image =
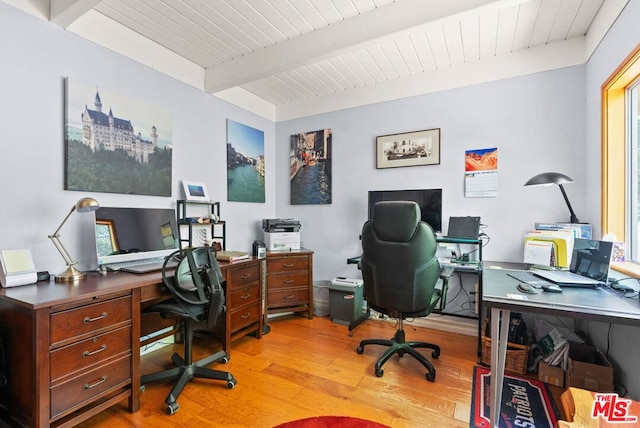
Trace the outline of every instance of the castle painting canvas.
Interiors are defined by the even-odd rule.
[[[172,158],[172,118],[170,112],[112,92],[71,79],[66,79],[65,144],[65,190],[162,196],[171,196]]]

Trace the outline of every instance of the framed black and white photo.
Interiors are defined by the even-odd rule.
[[[210,202],[210,198],[205,184],[204,183],[182,180],[183,187],[185,195],[185,199],[188,201],[193,201]]]
[[[380,169],[385,168],[440,164],[440,128],[403,133],[380,136],[376,137],[376,168]]]

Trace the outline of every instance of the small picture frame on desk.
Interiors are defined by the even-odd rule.
[[[210,202],[210,198],[205,184],[203,183],[190,181],[186,180],[182,180],[182,182],[186,200],[189,201]]]

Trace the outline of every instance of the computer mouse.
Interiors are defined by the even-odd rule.
[[[524,283],[519,283],[516,287],[518,291],[528,294],[538,294],[538,291],[532,286],[528,284]]]
[[[562,290],[558,285],[554,284],[543,284],[542,287],[543,291],[552,292],[562,292]]]

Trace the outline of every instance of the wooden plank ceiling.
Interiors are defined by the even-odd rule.
[[[41,15],[52,22],[91,39],[100,40],[100,36],[90,34],[92,27],[97,32],[125,27],[133,35],[147,39],[202,71],[202,82],[194,84],[211,94],[232,88],[240,88],[280,109],[309,103],[328,104],[332,101],[359,97],[361,103],[376,102],[376,91],[388,99],[393,88],[401,97],[460,85],[449,81],[457,73],[471,75],[471,70],[494,70],[485,80],[501,78],[506,60],[518,61],[519,74],[567,66],[586,61],[628,0],[234,0],[28,0],[30,7],[26,9],[24,0],[3,0],[8,3]],[[111,27],[81,26],[82,20],[109,21],[117,25]],[[145,58],[123,48],[121,53],[136,58]]]

